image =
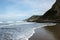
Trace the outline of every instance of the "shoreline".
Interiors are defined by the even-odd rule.
[[[28,39],[31,40],[56,40],[54,32],[50,32],[53,30],[49,31],[49,29],[50,29],[56,30],[54,29],[56,26],[56,28],[60,27],[60,24],[57,24],[53,26],[46,26],[42,28],[39,28],[35,29],[35,33]],[[59,29],[55,29],[57,30]],[[49,28],[49,27],[50,27],[50,28]]]
[[[46,20],[34,21],[35,20],[31,21],[28,20],[27,22],[32,22],[43,23],[60,23],[60,20]]]

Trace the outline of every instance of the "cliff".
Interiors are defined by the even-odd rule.
[[[31,16],[31,17],[26,20],[28,21],[35,22],[37,20],[42,16],[39,15],[35,15]]]
[[[45,18],[51,19],[49,18],[56,19],[60,19],[60,0],[56,0],[55,4],[53,5],[51,9],[46,12],[43,16]]]
[[[52,6],[52,8],[45,13],[43,16],[40,16],[38,18],[32,18],[33,20],[32,21],[34,21],[34,22],[60,22],[60,0],[56,0],[55,4]],[[31,19],[31,17],[29,19]],[[33,16],[32,17],[33,17]],[[36,19],[36,20],[35,20]],[[29,21],[29,20],[28,21]]]

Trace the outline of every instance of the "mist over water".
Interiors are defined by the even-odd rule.
[[[0,23],[0,40],[27,40],[36,32],[34,30],[38,28],[45,27],[43,26],[47,26],[56,25],[53,23],[35,23],[31,22],[33,23],[29,22],[25,22],[21,21],[23,22],[19,21],[21,22],[17,21],[19,22],[7,22],[3,23],[5,22]]]

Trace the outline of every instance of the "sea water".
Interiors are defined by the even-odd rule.
[[[29,22],[20,21],[12,22],[14,21],[9,21],[7,22],[0,22],[0,40],[27,40],[36,32],[34,30],[38,28],[45,27],[43,26],[48,26],[55,25],[55,23],[41,23]]]

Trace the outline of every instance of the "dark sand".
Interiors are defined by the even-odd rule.
[[[33,34],[33,36],[28,40],[60,40],[60,23],[54,26],[49,26],[42,28],[36,29],[35,32],[37,32]]]

